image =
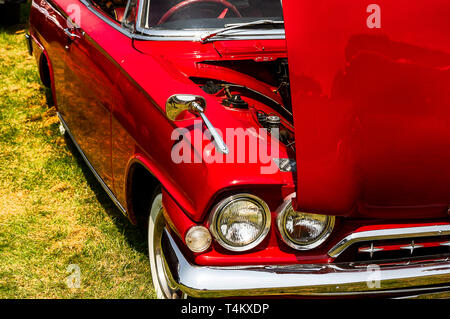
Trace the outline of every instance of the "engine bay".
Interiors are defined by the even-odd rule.
[[[245,83],[227,81],[201,77],[191,77],[190,79],[195,83],[206,93],[215,96],[223,106],[229,109],[246,112],[250,112],[256,123],[261,127],[266,129],[269,133],[274,129],[279,129],[279,140],[290,149],[295,151],[295,145],[293,119],[288,66],[288,62],[286,58],[281,58],[273,61],[263,62],[257,62],[253,60],[243,60],[211,61],[201,62],[201,64],[223,68],[240,73],[246,77],[254,79]],[[254,81],[260,85],[253,85]]]

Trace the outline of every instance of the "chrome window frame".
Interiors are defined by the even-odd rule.
[[[138,14],[136,24],[136,30],[140,33],[151,37],[151,40],[168,41],[200,41],[200,38],[204,35],[205,31],[211,30],[215,30],[215,28],[208,29],[188,30],[172,30],[168,29],[164,30],[155,30],[143,28],[142,27],[144,4],[148,3],[151,0],[139,0]],[[282,31],[278,29],[270,30],[247,30],[243,29],[239,30],[231,30],[225,34],[227,36],[215,36],[219,40],[243,40],[266,39],[285,39],[285,31],[283,27]]]
[[[142,28],[140,26],[142,19],[142,13],[144,2],[149,0],[138,0],[138,7],[137,20],[134,25],[135,29],[134,31],[124,25],[125,24],[118,25],[114,23],[107,18],[94,7],[91,5],[90,0],[80,0],[87,8],[103,21],[118,31],[130,38],[139,40],[152,41],[201,41],[200,38],[204,35],[205,31],[211,29],[193,30],[153,30]],[[226,36],[219,36],[214,37],[218,40],[271,40],[285,40],[285,29],[280,30],[232,30],[226,33]],[[135,30],[140,32],[142,34],[136,34]]]
[[[129,30],[134,31],[136,27],[136,24],[130,23],[132,24],[128,23],[125,19],[121,22],[121,26]],[[126,18],[130,10],[132,9],[131,4],[131,2],[134,0],[128,0],[125,10],[124,14],[124,18]],[[136,0],[136,9],[138,9],[138,6],[139,0]]]
[[[134,39],[148,40],[148,37],[139,35],[134,33],[128,28],[121,24],[116,24],[111,21],[101,13],[99,12],[97,8],[93,7],[91,3],[89,2],[92,0],[80,0],[81,3],[89,10],[93,13],[104,22],[116,30],[128,37]],[[80,27],[82,28],[82,24]]]

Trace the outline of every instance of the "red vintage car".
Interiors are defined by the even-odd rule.
[[[392,297],[444,295],[450,291],[450,58],[450,3],[446,0],[389,1],[277,0],[32,0],[28,40],[30,51],[36,58],[43,84],[51,89],[63,132],[70,136],[106,192],[132,223],[148,226],[148,244],[153,283],[159,298],[267,296],[330,297],[372,296]]]

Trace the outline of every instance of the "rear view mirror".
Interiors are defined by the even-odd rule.
[[[205,111],[206,107],[206,102],[204,98],[200,96],[192,95],[186,95],[179,94],[171,96],[167,101],[166,104],[166,115],[170,120],[174,121],[186,119],[181,115],[186,111],[194,114],[199,115]]]
[[[224,142],[222,138],[208,119],[204,113],[206,109],[206,101],[203,97],[194,95],[188,95],[179,94],[169,97],[166,103],[166,115],[170,120],[175,121],[185,120],[187,116],[183,116],[183,113],[188,112],[192,114],[199,115],[210,132],[212,136],[212,140],[216,143],[216,148],[223,154],[228,154],[229,150],[227,146]]]

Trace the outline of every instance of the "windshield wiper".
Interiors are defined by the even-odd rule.
[[[225,27],[214,31],[208,32],[204,34],[200,37],[200,41],[203,43],[207,42],[207,40],[220,34],[227,31],[237,29],[261,25],[280,25],[284,24],[284,21],[266,20],[256,20],[258,21],[247,22],[249,23],[231,24],[225,25]]]

